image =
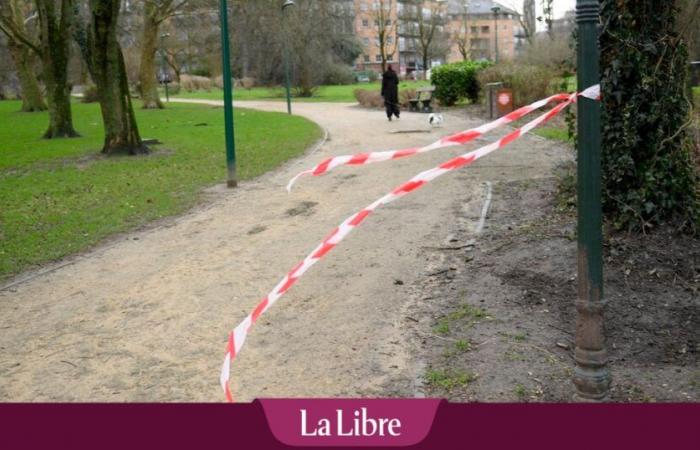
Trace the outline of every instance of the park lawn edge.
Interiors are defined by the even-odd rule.
[[[208,159],[214,155],[215,174],[209,173],[196,179],[186,179],[182,188],[171,180],[172,191],[164,190],[159,197],[150,198],[151,202],[166,201],[162,207],[154,205],[151,211],[120,217],[116,224],[108,224],[107,229],[90,230],[85,238],[76,239],[74,231],[67,234],[72,237],[61,245],[54,243],[44,252],[37,248],[43,246],[41,234],[30,240],[27,233],[17,240],[17,245],[26,240],[40,241],[31,243],[27,254],[23,254],[21,248],[13,248],[8,236],[19,236],[10,231],[9,217],[12,207],[0,212],[0,284],[14,283],[26,274],[69,263],[83,254],[121,239],[127,234],[156,227],[190,212],[202,204],[207,189],[225,182],[226,167],[225,162],[223,127],[222,122],[220,126],[209,126],[204,133],[216,139]],[[170,104],[171,108],[163,111],[136,110],[143,137],[160,139],[164,143],[155,147],[151,156],[104,158],[99,153],[102,136],[100,114],[88,116],[90,121],[99,123],[99,133],[90,130],[80,113],[85,108],[93,108],[95,113],[98,107],[74,103],[76,129],[84,131],[83,152],[69,152],[64,156],[41,160],[18,161],[14,166],[0,166],[0,192],[5,197],[9,197],[7,185],[9,180],[35,194],[43,189],[30,183],[32,174],[36,173],[40,179],[57,175],[60,179],[65,171],[72,171],[71,175],[80,175],[79,165],[86,158],[94,158],[98,162],[88,164],[88,169],[102,165],[127,165],[122,175],[132,175],[127,171],[130,164],[152,163],[158,165],[182,165],[183,161],[175,155],[190,153],[188,162],[198,159],[202,154],[183,149],[197,140],[187,136],[189,143],[176,143],[177,137],[164,138],[164,133],[180,126],[176,124],[167,129],[155,132],[151,120],[144,120],[144,116],[161,114],[161,121],[170,122],[163,114],[194,111],[198,110],[208,114],[206,120],[223,115],[223,108],[206,105]],[[303,156],[316,147],[325,134],[317,123],[303,117],[243,108],[236,108],[237,147],[239,151],[239,164],[257,165],[258,169],[239,168],[240,181],[252,180],[281,167],[293,160]],[[284,139],[279,146],[272,136],[278,127],[276,117],[285,124],[296,124],[293,131],[304,130],[305,135],[296,137],[292,146]],[[38,121],[34,131],[40,135],[45,123],[45,113],[22,113],[10,111],[17,123],[26,118]],[[245,117],[270,119],[258,136],[253,136],[245,130]],[[16,199],[21,205],[13,205],[23,214],[27,213],[24,203],[35,203],[35,195]],[[269,146],[268,156],[272,154],[272,159],[266,159],[257,153],[246,156],[246,148],[260,149]],[[49,178],[46,190],[66,188],[60,183],[52,183]],[[11,199],[3,197],[0,201],[0,211],[12,203]],[[25,144],[39,147],[47,142],[37,139]],[[7,154],[0,143],[0,161]],[[179,171],[187,178],[190,169],[186,167]],[[0,142],[6,141],[8,134],[0,133]],[[22,226],[35,225],[29,217]],[[9,112],[0,108],[0,118]],[[17,180],[27,176],[27,184]],[[61,144],[79,142],[62,140]],[[12,148],[22,145],[11,143]],[[176,170],[165,173],[178,174]],[[47,216],[52,213],[47,206]],[[14,102],[18,110],[20,102]],[[127,204],[136,202],[127,199]],[[98,197],[95,202],[104,201]],[[2,101],[6,105],[13,103]]]

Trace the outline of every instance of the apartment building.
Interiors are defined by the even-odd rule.
[[[448,27],[451,41],[450,50],[446,60],[450,62],[463,60],[465,54],[468,59],[478,60],[482,59],[495,60],[498,52],[498,60],[505,60],[512,59],[524,43],[524,32],[520,23],[519,13],[496,2],[488,0],[449,0],[448,13]],[[493,11],[497,7],[497,13]]]
[[[463,60],[465,54],[468,59],[484,59],[495,60],[497,44],[499,60],[512,59],[523,42],[524,36],[517,11],[489,0],[355,0],[355,32],[364,50],[356,62],[356,69],[381,71],[383,59],[395,65],[397,70],[404,74],[426,69],[438,64]],[[426,30],[432,30],[434,34],[429,61],[423,62],[425,40]],[[498,8],[498,13],[494,14],[494,8]]]

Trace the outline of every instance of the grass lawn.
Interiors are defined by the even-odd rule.
[[[194,205],[202,188],[225,180],[223,109],[197,105],[172,104],[165,110],[137,110],[136,115],[142,137],[159,139],[164,144],[154,147],[151,155],[135,157],[104,157],[100,153],[103,137],[102,123],[98,105],[74,103],[73,108],[75,128],[83,137],[74,139],[43,140],[39,139],[48,122],[47,113],[19,113],[20,102],[3,100],[0,104],[0,281],[33,265],[57,259],[96,244],[109,235],[138,227],[150,221],[179,213]],[[317,125],[303,118],[279,113],[258,112],[238,108],[235,113],[238,172],[240,179],[249,179],[270,170],[302,152],[322,135]]]
[[[350,85],[337,85],[321,86],[313,97],[305,98],[297,97],[293,97],[292,102],[348,102],[352,103],[357,102],[353,93],[355,89],[381,90],[381,85],[378,81],[374,83],[362,83]],[[241,88],[234,88],[234,100],[269,100],[286,101],[284,88],[278,87],[257,87],[248,90]],[[215,88],[210,91],[198,91],[190,92],[182,91],[174,97],[185,98],[210,99],[223,99],[223,91],[217,88]],[[414,89],[423,86],[431,85],[429,81],[405,81],[400,83],[400,89]]]
[[[568,130],[566,125],[558,125],[546,125],[545,126],[536,128],[533,133],[539,136],[549,139],[556,140],[569,143],[573,143],[573,141],[569,136]]]

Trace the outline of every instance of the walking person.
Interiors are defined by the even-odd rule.
[[[398,89],[399,80],[398,75],[394,71],[391,65],[388,65],[386,72],[383,73],[381,95],[384,99],[384,103],[386,108],[386,113],[389,121],[391,121],[394,114],[398,120],[400,115]]]

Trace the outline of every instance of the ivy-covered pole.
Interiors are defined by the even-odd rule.
[[[601,184],[601,121],[600,102],[582,97],[578,99],[578,299],[576,303],[577,317],[575,340],[575,356],[576,368],[573,380],[577,390],[577,396],[583,400],[600,400],[606,398],[610,383],[604,334],[603,295],[602,226]],[[578,92],[599,83],[599,0],[577,0],[578,46]]]
[[[226,143],[227,177],[227,186],[232,188],[237,186],[234,127],[232,90],[230,60],[230,55],[227,6],[227,0],[220,0],[220,23],[222,51],[222,64],[223,74],[224,100],[225,135]]]

